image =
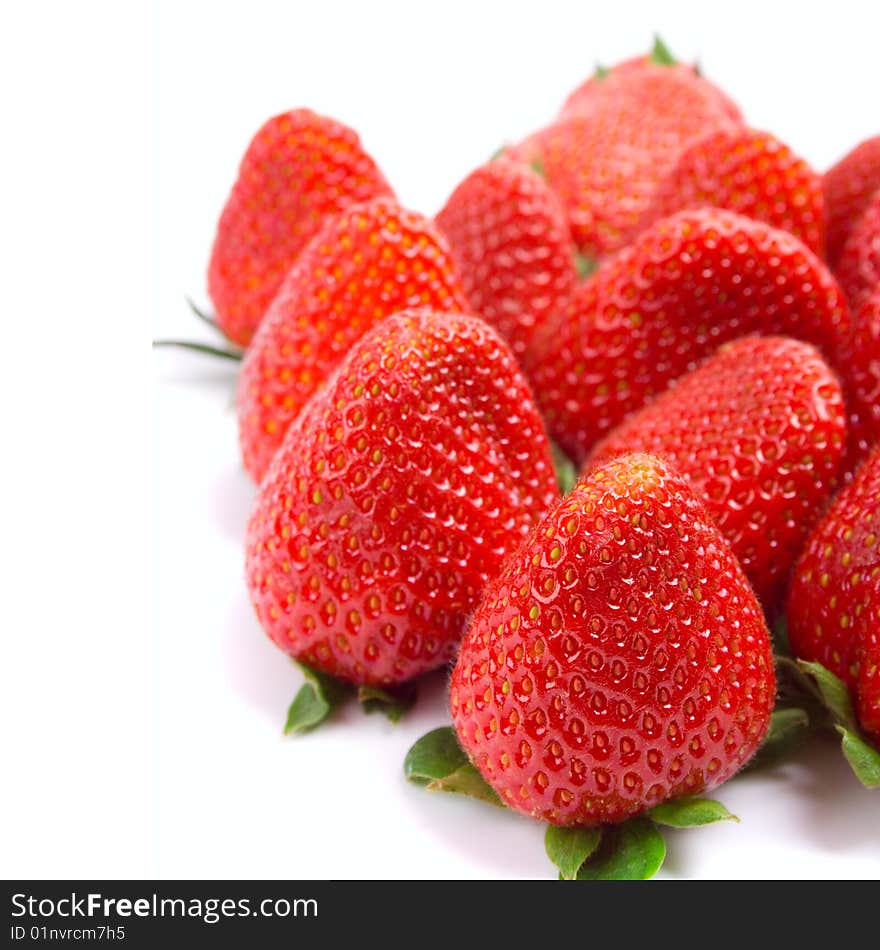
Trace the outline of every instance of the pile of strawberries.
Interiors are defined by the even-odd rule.
[[[307,682],[288,713],[291,731],[313,727],[350,693],[397,716],[413,699],[415,678],[451,663],[450,708],[454,729],[436,729],[413,747],[404,766],[410,778],[434,788],[465,792],[549,823],[546,849],[564,877],[651,876],[664,856],[658,824],[693,825],[731,816],[719,803],[700,797],[748,764],[778,757],[810,729],[836,728],[854,772],[868,785],[880,785],[880,136],[864,142],[822,176],[773,135],[748,127],[735,103],[693,67],[676,62],[659,40],[651,54],[600,70],[570,95],[554,121],[469,174],[433,220],[403,207],[352,129],[303,109],[269,119],[251,142],[220,220],[207,276],[219,331],[244,350],[237,399],[243,465],[259,486],[246,539],[246,580],[259,621],[274,643],[304,666]]]

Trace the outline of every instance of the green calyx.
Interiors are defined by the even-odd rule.
[[[677,60],[663,41],[660,36],[655,34],[653,47],[649,56],[649,61],[658,65],[669,66],[677,65]]]
[[[666,845],[660,826],[679,828],[697,827],[720,821],[739,820],[718,802],[694,796],[672,800],[657,807],[646,815],[637,816],[617,825],[574,827],[546,826],[544,845],[547,857],[557,867],[560,880],[644,880],[653,877],[661,867],[666,853]],[[404,761],[404,775],[410,781],[431,791],[453,792],[501,807],[506,807],[498,795],[488,784],[464,752],[453,729],[448,726],[435,729],[425,735],[411,747]]]
[[[170,347],[184,349],[202,354],[237,362],[241,361],[243,357],[243,351],[213,346],[192,341],[172,339],[161,339],[152,341],[152,347],[157,348]]]
[[[302,672],[305,681],[289,707],[284,732],[286,734],[305,733],[320,725],[354,693],[353,686],[297,661],[293,662]]]
[[[848,688],[844,682],[820,663],[780,658],[779,662],[787,668],[802,685],[808,696],[812,698],[825,714],[817,717],[821,726],[834,729],[841,737],[841,748],[856,777],[867,788],[880,788],[880,752],[861,731],[857,719]]]
[[[415,681],[392,687],[357,686],[293,660],[304,676],[304,682],[289,707],[284,730],[284,734],[301,734],[310,731],[328,719],[332,714],[355,696],[365,713],[381,712],[391,723],[397,723],[408,709],[416,702],[418,690]]]
[[[563,496],[568,494],[577,482],[578,476],[578,471],[574,463],[571,459],[557,443],[550,441],[551,455],[560,492]]]
[[[594,258],[576,251],[574,260],[575,266],[578,276],[581,280],[585,280],[594,273],[598,269],[599,265],[598,261]]]
[[[397,723],[408,710],[415,704],[418,694],[418,689],[416,683],[411,681],[398,686],[381,688],[373,686],[361,686],[358,690],[358,700],[364,712],[369,713],[379,712],[393,723]]]
[[[440,727],[426,734],[411,747],[404,760],[404,774],[407,779],[432,791],[455,792],[491,804],[503,807],[501,800],[468,759],[451,727]]]
[[[238,362],[242,360],[244,352],[241,348],[233,345],[225,346],[217,346],[196,341],[173,339],[162,339],[151,342],[154,348],[170,347],[183,349],[210,356]],[[226,338],[215,319],[200,309],[188,296],[186,301],[191,312],[201,321],[208,326],[215,332]]]

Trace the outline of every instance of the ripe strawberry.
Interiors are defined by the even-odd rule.
[[[812,533],[796,567],[788,600],[788,633],[792,649],[799,658],[819,662],[839,677],[856,693],[861,721],[864,727],[880,738],[880,680],[877,673],[877,639],[880,628],[880,450],[878,446],[859,469],[853,481],[843,489],[825,516]]]
[[[377,323],[405,307],[424,305],[439,310],[464,311],[468,306],[454,272],[446,240],[430,221],[402,208],[392,198],[379,198],[352,207],[329,221],[308,246],[286,278],[244,358],[238,389],[240,440],[245,468],[257,482],[261,479],[292,420],[357,339]]]
[[[594,451],[588,464],[594,468],[621,454],[644,452],[665,458],[676,471],[687,477],[736,555],[765,609],[773,614],[780,605],[792,566],[834,485],[846,437],[844,401],[836,377],[813,346],[781,337],[749,337],[726,344],[697,368],[621,423]]]
[[[880,189],[872,198],[857,223],[852,229],[842,248],[835,271],[837,277],[853,309],[857,309],[863,302],[880,284]]]
[[[534,358],[526,365],[552,437],[577,461],[582,462],[595,443],[624,418],[729,340],[756,333],[794,336],[818,346],[837,370],[846,370],[832,359],[838,337],[850,332],[850,317],[840,289],[823,264],[795,236],[725,210],[706,209],[684,212],[659,221],[576,290],[573,312],[534,342]]]
[[[686,482],[661,461],[645,455],[624,456],[590,473],[533,528],[524,544],[488,588],[464,638],[451,681],[451,712],[460,743],[485,779],[510,807],[557,825],[588,825],[621,821],[667,799],[711,789],[730,777],[753,753],[767,730],[776,688],[768,633],[759,605],[735,557]]]
[[[695,65],[678,62],[658,36],[650,53],[620,62],[611,69],[597,68],[596,72],[569,95],[560,113],[560,119],[589,112],[597,101],[615,94],[622,85],[625,90],[627,79],[631,74],[641,73],[655,78],[662,70],[675,71],[707,98],[716,99],[721,109],[734,121],[740,122],[742,118],[739,108],[722,90],[703,77]]]
[[[862,142],[825,172],[822,181],[825,198],[827,233],[827,258],[831,266],[835,266],[850,231],[860,218],[873,194],[880,189],[880,135]]]
[[[768,133],[740,127],[715,130],[696,140],[681,153],[675,166],[659,186],[654,202],[646,213],[641,226],[645,227],[662,218],[681,210],[710,206],[725,208],[764,222],[796,235],[820,257],[824,249],[824,203],[821,179],[805,161],[794,154],[789,147]]]
[[[866,634],[860,666],[858,688],[858,715],[863,729],[873,737],[876,743],[880,744],[880,596],[873,596],[873,622]]]
[[[507,339],[518,358],[528,350],[537,327],[567,311],[577,281],[574,247],[561,206],[542,178],[529,168],[502,156],[472,172],[454,191],[435,221],[448,239],[464,291],[473,310],[491,324]]]
[[[660,66],[624,72],[614,83],[614,92],[596,100],[588,112],[570,114],[509,149],[509,156],[539,168],[565,208],[574,240],[583,254],[599,260],[627,244],[638,229],[639,223],[654,198],[658,184],[670,173],[683,149],[696,137],[735,124],[726,109],[687,73]]]
[[[303,247],[328,219],[352,203],[391,193],[391,189],[371,158],[365,153],[355,132],[342,124],[302,108],[269,119],[256,134],[242,160],[237,179],[221,215],[211,255],[208,276],[209,292],[216,308],[218,325],[231,340],[243,346],[247,345],[283,279]]]
[[[861,305],[853,314],[851,329],[839,342],[836,359],[840,366],[844,367],[849,385],[848,390],[849,430],[847,458],[842,470],[849,472],[863,459],[871,448],[880,442],[880,283],[873,293],[866,297]]]
[[[451,660],[479,593],[534,522],[558,496],[548,442],[528,388],[507,345],[479,318],[417,309],[392,316],[359,340],[293,423],[262,484],[250,520],[247,539],[247,581],[259,621],[276,644],[296,658],[331,675],[361,684],[384,685],[405,681]]]

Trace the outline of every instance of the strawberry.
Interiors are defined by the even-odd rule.
[[[849,417],[849,442],[844,471],[849,472],[864,458],[873,445],[880,443],[880,283],[872,293],[866,297],[859,308],[854,312],[850,332],[839,340],[837,358],[840,366],[844,367],[849,385],[848,403]]]
[[[624,72],[616,80],[613,74],[606,79],[613,91],[596,99],[588,111],[571,113],[508,150],[510,157],[540,168],[550,187],[556,192],[567,213],[572,234],[582,254],[598,260],[625,246],[636,232],[658,186],[674,167],[681,152],[692,140],[715,129],[736,125],[726,108],[688,73],[657,66]]]
[[[768,133],[741,127],[729,127],[715,130],[696,140],[681,153],[675,166],[658,187],[655,199],[642,221],[641,228],[680,210],[709,206],[725,208],[762,221],[793,234],[818,255],[822,255],[824,247],[824,203],[821,179],[803,159],[795,155],[789,147]]]
[[[240,440],[245,468],[259,482],[293,418],[357,339],[382,319],[408,306],[426,305],[438,310],[463,311],[468,307],[453,268],[446,240],[432,223],[420,215],[402,209],[393,199],[384,197],[351,207],[326,223],[302,254],[281,287],[244,358],[238,389]]]
[[[871,199],[861,216],[850,232],[841,250],[835,271],[837,277],[851,305],[855,310],[880,284],[880,189]]]
[[[273,117],[265,123],[252,140],[240,164],[238,176],[219,220],[208,272],[209,293],[215,305],[219,327],[233,342],[246,347],[293,261],[326,220],[351,204],[392,192],[373,160],[363,149],[356,133],[341,123],[303,108]]]
[[[865,731],[871,735],[880,748],[880,597],[875,593],[873,598],[874,620],[865,637],[860,666],[858,687],[859,719]]]
[[[858,221],[874,193],[880,189],[880,134],[861,143],[825,172],[822,182],[825,199],[827,226],[827,260],[834,267],[851,229]]]
[[[821,663],[856,693],[862,725],[880,739],[880,682],[877,671],[877,640],[880,627],[880,450],[879,446],[869,455],[851,483],[844,488],[813,532],[796,566],[788,601],[788,636],[793,651],[799,658]]]
[[[789,335],[817,345],[838,372],[842,369],[832,358],[838,338],[850,333],[850,317],[841,291],[824,265],[794,236],[731,212],[715,209],[686,211],[662,220],[643,232],[633,244],[576,289],[573,311],[535,341],[534,358],[526,365],[552,437],[578,462],[582,462],[595,443],[623,419],[727,341],[750,334]]]
[[[655,37],[655,43],[650,53],[623,61],[610,69],[597,67],[596,72],[569,95],[560,113],[560,119],[589,112],[597,100],[613,95],[621,85],[626,89],[626,79],[632,74],[644,74],[650,77],[661,75],[661,70],[671,71],[681,75],[690,84],[708,99],[716,99],[720,107],[733,121],[740,122],[742,117],[739,108],[722,90],[703,77],[696,65],[679,63],[659,37]]]
[[[352,345],[346,357],[294,421],[259,490],[247,533],[246,575],[253,603],[262,627],[280,648],[311,667],[357,684],[386,685],[405,681],[451,660],[480,591],[558,494],[547,439],[529,390],[507,345],[479,318],[416,309],[389,318]]]
[[[758,603],[734,555],[685,480],[663,462],[647,455],[630,455],[592,471],[532,529],[522,547],[488,588],[468,628],[452,675],[450,706],[459,741],[480,773],[509,807],[559,826],[621,822],[668,799],[712,789],[731,776],[750,758],[765,734],[774,702],[775,682],[768,632]]]
[[[435,221],[448,238],[464,291],[473,310],[505,336],[518,358],[528,350],[537,327],[567,311],[576,283],[575,250],[561,206],[542,178],[529,168],[502,156],[471,173],[454,191]]]
[[[834,484],[845,442],[845,410],[838,381],[818,352],[808,344],[780,337],[749,337],[726,344],[700,366],[629,417],[595,448],[589,463],[593,468],[619,455],[643,451],[665,458],[679,473],[686,476],[731,547],[766,610],[772,615],[781,604],[791,567]]]

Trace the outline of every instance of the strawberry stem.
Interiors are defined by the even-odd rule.
[[[237,350],[227,349],[206,344],[190,341],[171,339],[163,339],[161,340],[155,340],[151,343],[154,348],[161,347],[173,347],[185,349],[203,354],[221,358],[238,362],[242,360],[242,352]]]
[[[200,309],[190,297],[185,297],[186,301],[189,307],[195,316],[219,333],[223,334],[215,318],[214,318]]]

